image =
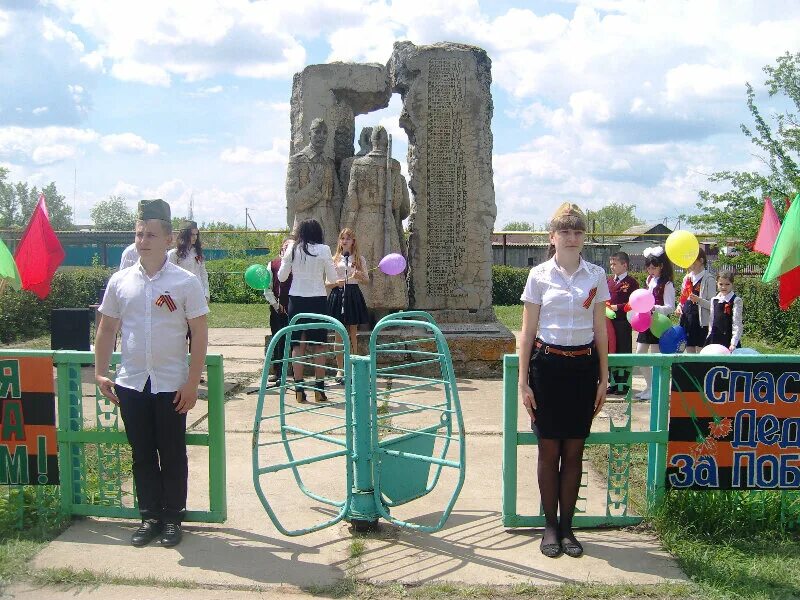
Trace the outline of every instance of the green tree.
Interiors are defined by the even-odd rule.
[[[768,79],[763,83],[770,97],[779,101],[764,111],[756,103],[756,93],[750,83],[746,83],[747,106],[755,125],[741,125],[742,131],[756,147],[757,156],[765,167],[759,172],[724,171],[715,173],[708,179],[713,182],[726,182],[731,188],[721,193],[701,191],[697,207],[702,214],[688,216],[688,222],[701,229],[717,233],[722,245],[734,240],[740,256],[723,259],[730,263],[749,264],[765,263],[768,257],[750,251],[747,245],[756,238],[763,207],[763,197],[771,198],[780,217],[786,210],[786,201],[792,199],[800,190],[800,97],[800,53],[792,54],[788,52],[776,60],[776,64],[763,67]]]
[[[69,230],[73,228],[72,209],[66,202],[64,196],[58,193],[55,183],[51,182],[40,191],[35,187],[28,189],[26,184],[19,183],[15,186],[17,199],[20,208],[17,224],[23,227],[27,225],[36,206],[40,193],[44,194],[51,226],[57,231],[64,230]]]
[[[11,228],[15,223],[18,206],[16,201],[16,197],[13,184],[6,181],[8,173],[8,169],[0,166],[0,227],[5,228]]]
[[[635,205],[628,205],[620,203],[611,203],[596,211],[587,211],[587,217],[589,230],[601,233],[620,233],[636,225],[644,224],[644,221],[636,218],[635,213]]]
[[[110,231],[129,231],[135,229],[136,216],[136,212],[128,207],[124,196],[110,195],[108,199],[97,202],[92,208],[90,212],[91,218],[96,229]]]
[[[504,231],[535,231],[534,224],[520,221],[512,221],[505,224],[503,228]]]

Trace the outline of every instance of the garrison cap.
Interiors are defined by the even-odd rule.
[[[150,200],[141,200],[138,205],[137,219],[143,221],[154,219],[171,222],[171,213],[169,204],[161,199],[154,199]]]

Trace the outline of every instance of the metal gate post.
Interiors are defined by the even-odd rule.
[[[378,425],[371,422],[370,378],[370,357],[351,355],[353,378],[353,426],[354,430],[353,439],[354,452],[353,461],[355,471],[351,505],[347,518],[356,530],[367,530],[375,527],[379,518],[379,513],[375,502],[372,463],[372,427]]]

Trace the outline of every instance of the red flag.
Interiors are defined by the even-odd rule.
[[[796,298],[800,297],[800,266],[799,266],[779,276],[779,307],[784,311],[788,310],[791,304]]]
[[[65,253],[50,223],[45,201],[45,194],[40,194],[36,207],[17,247],[15,254],[15,261],[19,271],[23,289],[30,290],[43,300],[49,294],[52,280],[54,273],[65,257]]]
[[[764,200],[764,209],[760,226],[753,248],[754,251],[767,255],[771,254],[780,229],[780,222],[771,199],[767,196]]]

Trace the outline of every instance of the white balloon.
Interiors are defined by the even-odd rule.
[[[699,354],[711,354],[720,355],[718,354],[726,355],[730,354],[730,350],[726,347],[720,344],[710,344],[702,348]]]
[[[741,348],[737,348],[733,350],[732,355],[758,355],[760,354],[756,349],[743,347]]]

